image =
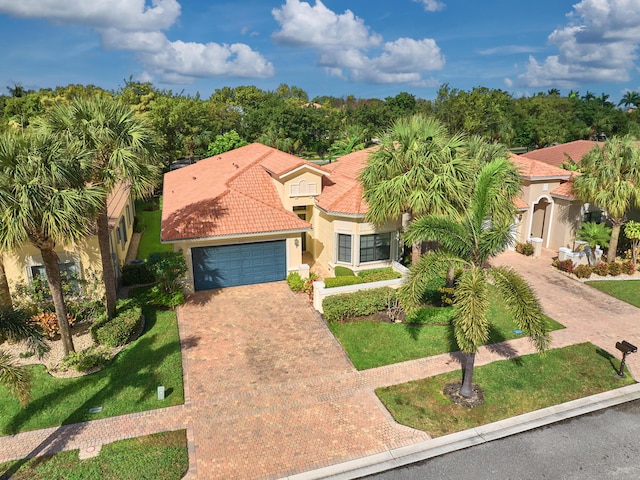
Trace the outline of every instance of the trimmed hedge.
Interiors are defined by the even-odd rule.
[[[117,316],[111,319],[107,318],[106,314],[102,315],[90,328],[90,333],[94,341],[98,344],[110,347],[117,347],[125,344],[130,340],[134,333],[138,331],[142,324],[142,311],[141,307],[130,301],[120,302],[117,312]]]
[[[354,271],[346,267],[342,266],[336,266],[334,269],[334,273],[335,277],[346,276],[355,276],[355,275]]]
[[[155,276],[153,271],[149,267],[147,263],[125,264],[122,268],[122,282],[123,286],[127,286],[151,283],[155,281]]]
[[[386,310],[389,297],[395,298],[396,294],[396,290],[386,287],[330,296],[323,300],[323,309],[325,318],[329,321],[344,321],[354,317],[374,314],[375,313]]]
[[[350,285],[359,284],[365,283],[364,279],[354,276],[338,276],[336,277],[328,278],[324,280],[325,286],[326,288],[330,288]]]
[[[365,270],[358,272],[358,277],[362,278],[365,283],[390,280],[394,279],[401,278],[401,274],[395,271],[390,267],[383,267],[385,268],[380,268]]]

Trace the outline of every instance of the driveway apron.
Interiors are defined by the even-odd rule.
[[[286,283],[279,282],[197,293],[178,311],[185,373],[186,402],[193,424],[192,473],[199,478],[233,479],[276,478],[357,458],[427,439],[426,434],[395,424],[371,389],[357,383],[359,376],[305,296],[291,292]]]

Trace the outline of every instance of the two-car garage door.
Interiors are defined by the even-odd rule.
[[[203,290],[284,280],[286,276],[286,247],[285,240],[210,247],[200,247],[192,248],[192,260],[194,275],[194,287],[196,291]]]

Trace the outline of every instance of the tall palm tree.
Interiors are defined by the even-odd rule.
[[[99,186],[86,186],[80,166],[81,153],[71,145],[64,145],[52,138],[42,135],[5,134],[0,137],[0,251],[11,251],[22,247],[25,242],[30,242],[40,251],[61,334],[65,355],[74,350],[63,295],[59,261],[55,248],[81,239],[90,231],[94,212],[104,201],[105,193]]]
[[[134,197],[138,198],[151,195],[160,178],[161,169],[157,155],[158,147],[151,126],[143,115],[134,113],[130,107],[110,97],[103,96],[92,98],[79,98],[68,104],[57,105],[37,124],[40,129],[69,143],[78,142],[84,155],[84,179],[87,185],[99,185],[108,194],[122,182],[127,182]],[[112,261],[109,238],[109,229],[106,196],[104,196],[95,216],[100,250],[106,301],[106,309],[109,316],[114,316],[116,308],[116,293],[115,268]]]
[[[618,102],[618,106],[623,105],[627,108],[631,107],[636,108],[640,103],[640,93],[633,91],[626,91],[619,103]]]
[[[612,227],[607,258],[609,262],[615,261],[619,237],[621,228],[625,221],[627,212],[632,208],[640,205],[640,149],[630,137],[614,137],[604,142],[603,147],[595,147],[581,158],[581,175],[575,178],[573,188],[575,195],[584,202],[592,203],[604,209]]]
[[[369,206],[365,220],[377,225],[383,224],[387,221],[402,216],[404,229],[411,220],[430,213],[455,214],[459,207],[458,201],[472,170],[470,164],[457,153],[465,144],[463,135],[449,135],[443,125],[434,118],[417,115],[411,117],[396,120],[387,134],[382,137],[380,148],[371,154],[367,165],[360,174],[360,181],[363,186],[363,195]],[[420,242],[414,242],[412,249],[412,263],[417,263],[420,257]]]
[[[414,221],[409,227],[408,236],[409,241],[438,241],[439,249],[436,253],[422,256],[418,264],[412,267],[408,282],[400,289],[400,297],[404,307],[409,311],[419,306],[430,279],[443,276],[453,263],[463,270],[454,288],[454,334],[459,347],[465,354],[463,382],[459,393],[463,397],[473,397],[472,383],[475,355],[479,347],[489,339],[490,324],[487,317],[489,306],[489,282],[493,284],[504,299],[518,327],[526,333],[539,351],[546,349],[549,341],[546,323],[537,297],[523,279],[513,270],[507,267],[487,267],[487,260],[501,252],[514,241],[512,226],[515,213],[513,199],[520,190],[519,176],[510,162],[504,159],[498,159],[483,165],[474,183],[472,191],[460,216],[426,215]]]

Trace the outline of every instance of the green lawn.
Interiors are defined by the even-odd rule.
[[[143,309],[147,324],[141,337],[129,345],[103,370],[83,377],[63,379],[51,377],[41,365],[29,367],[33,377],[32,400],[24,410],[18,402],[4,387],[0,385],[0,434],[4,435],[30,430],[142,411],[184,403],[182,375],[182,364],[176,314],[172,311],[165,311],[145,306]],[[157,401],[157,389],[158,385],[165,385],[168,395],[163,402]],[[89,414],[89,409],[102,406],[102,412]]]
[[[442,392],[445,384],[462,380],[460,371],[376,390],[378,396],[398,422],[427,432],[433,436],[440,436],[475,427],[536,410],[635,383],[629,375],[623,379],[616,376],[615,372],[619,366],[619,360],[608,353],[589,343],[549,351],[544,355],[529,355],[510,360],[499,361],[474,369],[474,382],[480,385],[484,391],[485,403],[474,408],[461,407],[451,402]]]
[[[161,199],[154,199],[146,202],[140,201],[136,203],[136,216],[137,222],[140,228],[144,229],[138,250],[137,259],[146,259],[150,254],[155,252],[172,251],[173,249],[172,245],[160,243],[161,219],[162,211],[161,209],[162,203]]]
[[[455,340],[452,326],[396,324],[386,322],[361,321],[341,323],[331,321],[328,326],[341,344],[356,368],[362,370],[400,362],[459,350]],[[504,304],[500,299],[494,296],[489,315],[492,325],[488,345],[519,337],[514,331],[517,327],[513,324]],[[445,320],[450,317],[451,307],[437,309],[437,315]],[[564,328],[562,325],[547,317],[551,331]]]
[[[640,308],[640,280],[597,280],[585,282],[588,285],[623,301]]]
[[[114,442],[102,446],[99,456],[79,461],[78,450],[67,451],[52,455],[8,462],[0,464],[0,474],[2,478],[9,477],[15,480],[49,480],[58,479],[91,480],[95,479],[112,480],[128,480],[147,479],[178,480],[184,476],[189,466],[186,430],[167,432]]]

